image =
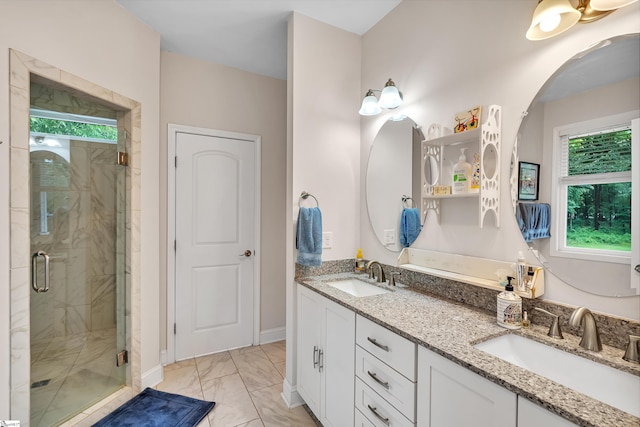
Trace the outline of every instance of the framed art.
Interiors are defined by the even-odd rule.
[[[540,165],[535,163],[523,162],[519,162],[518,183],[518,200],[538,200],[539,186],[539,179]]]

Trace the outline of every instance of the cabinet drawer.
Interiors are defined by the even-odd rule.
[[[356,321],[356,343],[369,352],[390,366],[410,380],[416,382],[416,344],[381,326],[363,317],[358,315]]]
[[[415,422],[415,400],[416,384],[405,377],[360,347],[356,345],[356,375],[382,397],[410,420]]]
[[[355,412],[355,421],[354,426],[357,427],[375,427],[375,425],[368,420],[360,411],[356,409]]]
[[[405,417],[396,409],[381,397],[373,390],[358,378],[356,378],[356,409],[360,411],[374,426],[381,427],[396,427],[405,426],[409,427],[416,425]]]

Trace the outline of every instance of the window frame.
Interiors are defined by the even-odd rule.
[[[553,163],[551,193],[553,209],[553,215],[557,220],[553,221],[552,230],[553,230],[550,247],[550,255],[559,257],[624,264],[631,264],[633,255],[633,248],[638,245],[639,238],[636,231],[639,224],[640,213],[634,207],[634,191],[632,191],[632,212],[631,225],[632,251],[601,250],[597,249],[570,247],[566,245],[567,219],[567,195],[569,186],[580,185],[631,182],[632,189],[637,189],[640,185],[637,172],[638,167],[634,167],[634,160],[637,156],[638,148],[635,143],[640,135],[636,135],[632,122],[640,116],[640,111],[636,110],[628,112],[570,124],[553,127]],[[594,133],[600,131],[612,130],[628,125],[632,131],[632,171],[622,172],[595,174],[576,176],[561,176],[563,157],[562,153],[564,141],[569,136]]]

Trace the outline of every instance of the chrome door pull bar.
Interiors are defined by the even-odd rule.
[[[31,284],[34,291],[38,293],[43,293],[48,291],[50,286],[50,257],[46,252],[42,251],[38,251],[32,255],[32,267]],[[37,261],[40,256],[44,257],[45,271],[45,283],[43,288],[38,287],[37,274],[38,269],[37,266]]]

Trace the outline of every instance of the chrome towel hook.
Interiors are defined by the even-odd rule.
[[[409,207],[411,208],[415,208],[415,204],[413,199],[409,196],[403,195],[402,198],[403,207],[405,208]],[[407,206],[407,201],[411,201],[411,206]]]
[[[309,193],[305,191],[303,191],[300,196],[298,203],[298,206],[301,207],[301,203],[304,199],[305,200],[310,197],[314,199],[316,203],[316,206],[319,207],[319,203],[316,197]]]

